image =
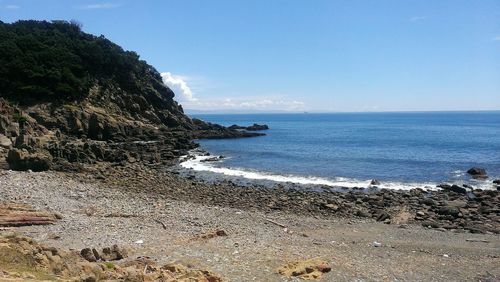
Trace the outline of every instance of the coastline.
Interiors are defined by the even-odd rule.
[[[408,182],[391,180],[387,181],[382,179],[368,179],[362,180],[344,177],[337,177],[329,178],[311,175],[286,174],[274,172],[267,172],[250,169],[229,167],[224,165],[225,160],[232,156],[213,155],[209,152],[201,148],[197,148],[189,151],[187,155],[181,156],[179,159],[178,169],[173,170],[179,172],[186,177],[193,178],[198,178],[209,183],[216,183],[226,180],[230,180],[238,185],[247,186],[259,186],[272,187],[278,184],[301,187],[305,189],[319,189],[326,187],[338,190],[353,189],[380,189],[403,190],[421,189],[426,190],[437,190],[442,189],[438,186],[444,184],[453,185],[459,185],[470,189],[497,190],[496,184],[490,181],[497,178],[483,179],[475,179],[471,176],[469,180],[451,180],[436,182],[429,181],[425,182]],[[454,173],[466,174],[466,172],[460,171]]]
[[[462,212],[470,210],[471,202],[461,195],[441,192],[426,198],[418,190],[406,191],[381,191],[375,196],[352,190],[345,193],[288,190],[282,187],[249,189],[229,183],[211,184],[183,178],[174,173],[137,164],[122,166],[101,163],[78,173],[48,172],[36,173],[4,171],[0,172],[1,201],[30,204],[39,209],[47,209],[61,214],[62,220],[54,225],[21,227],[1,232],[16,232],[24,234],[52,247],[80,249],[88,247],[101,247],[117,244],[131,249],[131,257],[147,256],[160,263],[176,261],[211,270],[226,280],[288,281],[275,271],[283,263],[320,258],[332,265],[332,272],[325,274],[325,281],[351,281],[356,279],[391,280],[476,280],[499,277],[497,266],[499,259],[497,250],[500,245],[500,237],[488,229],[487,221],[498,228],[498,223],[488,219],[475,229],[464,230],[458,225],[451,229],[436,219],[434,228],[425,227],[414,218],[415,207],[426,207],[418,200],[435,199],[438,206],[445,202],[466,205],[459,208]],[[367,204],[376,206],[382,198],[388,206],[383,209],[391,218],[379,221],[370,215],[366,217],[356,211]],[[214,230],[225,230],[227,237],[198,240],[198,236]],[[492,196],[483,195],[485,203]],[[338,200],[337,204],[328,204],[333,199]],[[373,242],[379,242],[382,247],[375,247]],[[135,244],[140,239],[144,244]],[[470,234],[478,232],[490,234]]]

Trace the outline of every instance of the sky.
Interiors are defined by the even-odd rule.
[[[135,51],[162,74],[164,82],[174,90],[177,100],[188,110],[210,112],[335,112],[500,110],[500,1],[424,0],[344,0],[157,0],[128,1],[124,0],[95,1],[79,0],[0,0],[0,20],[10,23],[21,19],[54,20],[76,20],[82,24],[85,32],[104,36],[127,50]]]

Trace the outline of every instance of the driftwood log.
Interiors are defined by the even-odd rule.
[[[0,203],[0,227],[14,227],[34,225],[46,225],[55,223],[57,219],[56,215],[48,212],[38,211],[27,205],[21,204],[14,204],[10,203],[8,204]]]

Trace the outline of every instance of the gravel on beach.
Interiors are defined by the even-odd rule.
[[[147,169],[142,169],[143,176],[132,175],[122,178],[114,169],[111,177],[101,170],[86,174],[51,172],[39,173],[0,171],[0,203],[25,203],[39,209],[58,213],[63,219],[52,225],[12,228],[45,244],[59,248],[79,250],[88,247],[100,248],[115,244],[132,249],[132,257],[147,256],[161,263],[180,262],[211,270],[227,281],[285,281],[289,279],[278,274],[277,269],[286,263],[317,258],[327,262],[333,269],[321,279],[327,281],[380,280],[461,281],[493,281],[500,277],[500,236],[496,234],[475,234],[463,229],[428,228],[418,224],[385,224],[371,217],[325,216],[321,212],[305,211],[300,204],[295,214],[287,208],[279,209],[271,207],[260,208],[254,205],[237,207],[238,202],[225,204],[209,199],[204,203],[192,194],[200,192],[202,184],[181,179],[177,175],[166,172],[156,177],[148,177]],[[206,236],[221,231],[228,236]],[[143,186],[150,182],[149,189]],[[192,201],[187,200],[191,193]],[[122,183],[128,180],[128,186]]]

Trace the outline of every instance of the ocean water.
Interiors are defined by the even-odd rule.
[[[192,115],[203,120],[228,126],[233,124],[248,125],[255,123],[270,125],[270,130],[264,131],[268,136],[254,138],[215,140],[200,140],[201,147],[214,155],[221,155],[225,158],[217,162],[200,162],[201,157],[182,163],[185,168],[230,176],[243,177],[251,179],[351,187],[368,187],[371,179],[378,179],[381,183],[379,187],[399,189],[407,189],[417,187],[433,187],[440,182],[457,183],[467,183],[479,188],[493,189],[492,179],[500,177],[500,112],[427,112],[423,113],[346,113],[324,114],[265,114],[231,115]],[[465,172],[472,166],[484,167],[491,178],[484,181],[471,179]]]

